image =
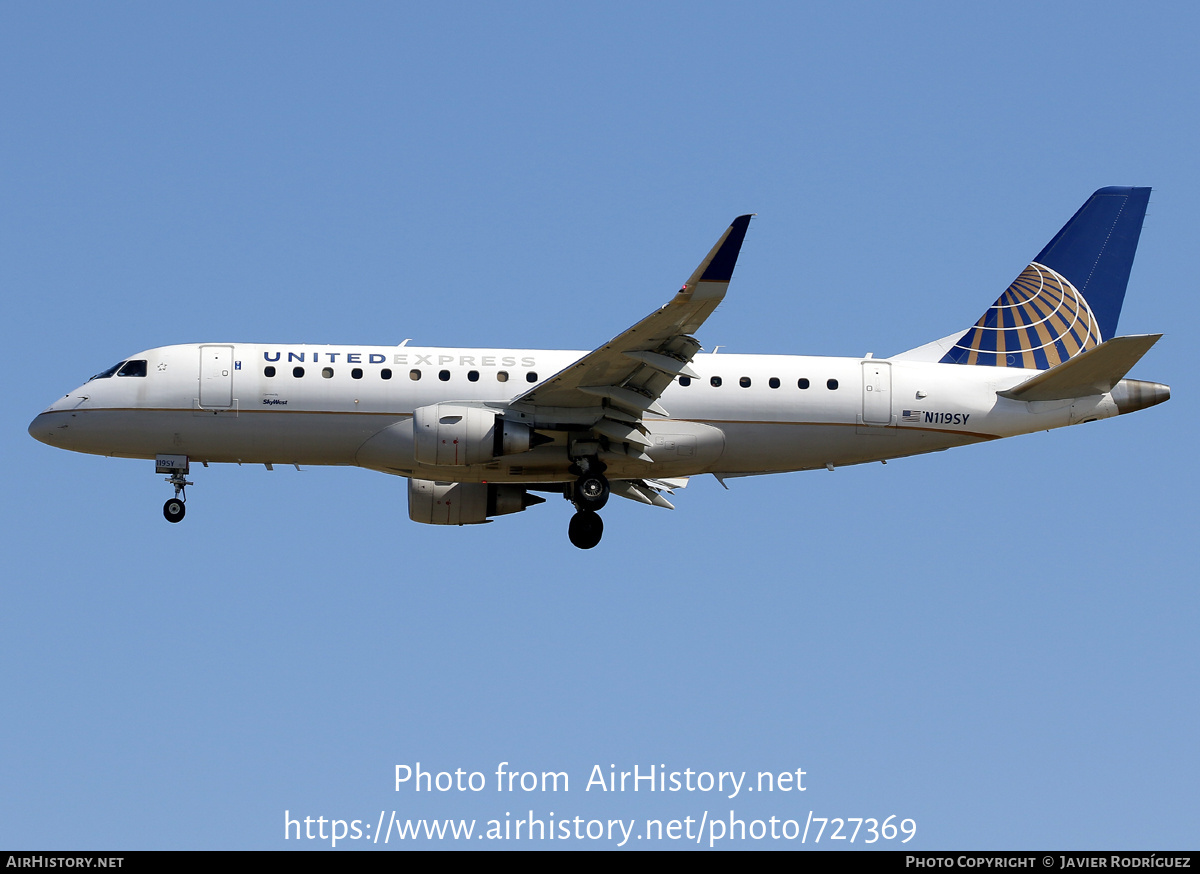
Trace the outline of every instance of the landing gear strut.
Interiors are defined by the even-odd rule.
[[[608,481],[603,475],[604,465],[594,458],[582,458],[575,461],[580,475],[573,485],[570,496],[577,510],[570,522],[568,534],[572,544],[581,549],[591,549],[600,542],[603,532],[603,523],[597,512],[606,505],[610,492]]]
[[[186,497],[185,487],[194,484],[186,479],[189,466],[187,456],[157,456],[156,461],[156,472],[161,473],[171,473],[165,480],[174,487],[174,497],[165,502],[162,513],[168,522],[177,523],[184,518]]]

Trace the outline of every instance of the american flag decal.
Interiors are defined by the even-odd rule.
[[[921,411],[917,410],[903,410],[902,412],[901,421],[911,423],[919,423],[921,420]]]

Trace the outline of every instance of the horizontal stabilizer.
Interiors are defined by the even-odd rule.
[[[1117,337],[1104,342],[1054,367],[1039,374],[1011,389],[997,393],[1002,397],[1023,401],[1041,401],[1070,399],[1109,392],[1160,338],[1161,334]]]

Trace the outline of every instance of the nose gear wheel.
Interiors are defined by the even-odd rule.
[[[185,490],[186,486],[195,484],[186,479],[185,473],[176,472],[164,480],[174,486],[175,495],[164,504],[163,514],[167,521],[177,523],[184,518],[186,510],[185,506],[186,498]]]

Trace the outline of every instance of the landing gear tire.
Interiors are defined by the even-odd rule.
[[[601,517],[595,512],[588,510],[578,510],[571,519],[569,526],[569,537],[572,544],[581,549],[590,549],[594,547],[600,542],[603,532],[603,523]]]
[[[163,508],[164,517],[170,522],[177,523],[183,519],[185,514],[185,506],[183,501],[178,498],[173,498],[166,501]]]
[[[576,481],[573,492],[573,499],[577,508],[582,511],[598,511],[604,507],[609,497],[610,489],[606,478],[598,474],[588,474],[581,477]]]

